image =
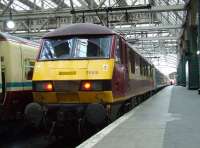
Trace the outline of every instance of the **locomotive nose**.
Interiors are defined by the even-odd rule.
[[[33,102],[34,103],[30,103],[26,106],[25,111],[25,116],[28,121],[32,124],[37,127],[37,125],[38,127],[43,117],[43,110],[41,105],[37,103]]]

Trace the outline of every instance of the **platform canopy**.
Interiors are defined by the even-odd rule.
[[[187,6],[190,0],[0,0],[0,28],[2,32],[8,32],[15,35],[35,40],[39,39],[46,33],[67,24],[88,22],[107,26],[117,32],[122,34],[132,46],[142,54],[150,61],[154,63],[159,69],[168,67],[168,73],[175,71],[177,64],[177,56],[179,45],[180,36],[183,34],[183,26],[185,22],[187,13]],[[16,23],[16,27],[11,30],[6,27],[6,23],[10,18]]]

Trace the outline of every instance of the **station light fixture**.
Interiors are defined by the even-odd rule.
[[[15,27],[15,23],[12,18],[12,11],[10,7],[10,10],[9,19],[6,23],[6,25],[8,29],[14,29]]]
[[[200,54],[200,50],[197,50],[196,54],[197,53],[198,56]]]
[[[15,22],[12,20],[8,20],[6,23],[6,25],[8,28],[9,29],[14,29],[15,27]]]

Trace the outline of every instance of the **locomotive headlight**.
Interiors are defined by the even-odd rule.
[[[47,92],[53,91],[53,86],[52,82],[33,82],[33,87],[35,91],[49,91]]]
[[[81,90],[83,90],[87,91],[92,90],[92,82],[88,81],[82,81],[81,86]]]
[[[53,86],[52,83],[48,83],[50,82],[43,84],[43,86],[44,90],[51,91],[53,90]]]
[[[81,90],[84,91],[98,91],[103,90],[103,85],[102,81],[82,81],[81,84]]]
[[[90,82],[84,82],[82,87],[83,87],[84,90],[91,90],[92,86],[92,83]]]

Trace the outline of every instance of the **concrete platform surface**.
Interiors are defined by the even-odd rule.
[[[92,147],[97,148],[121,148],[125,147],[130,148],[200,148],[200,96],[197,91],[192,91],[180,86],[170,86],[165,88],[137,107],[130,112],[126,114],[98,133],[77,147],[80,148],[88,148]]]

